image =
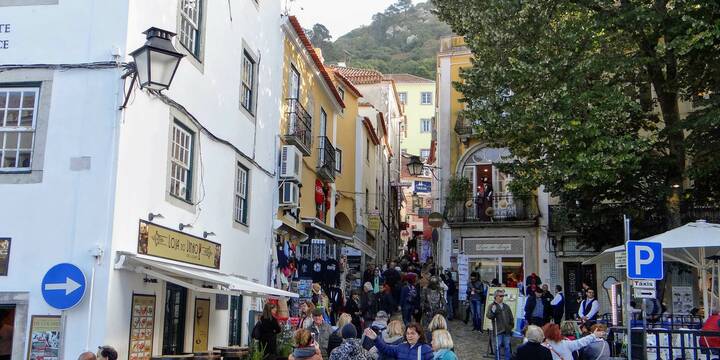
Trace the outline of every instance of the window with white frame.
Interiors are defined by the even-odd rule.
[[[170,165],[171,170],[170,175],[170,194],[176,197],[189,202],[192,201],[193,153],[194,141],[194,133],[179,122],[175,120],[172,130]]]
[[[425,161],[430,155],[430,150],[428,149],[421,149],[420,152],[420,157],[422,161]]]
[[[239,223],[247,226],[248,208],[248,169],[239,163],[236,164],[236,172],[234,204],[234,220]]]
[[[431,132],[431,119],[421,119],[420,122],[420,132],[423,133],[427,133]]]
[[[252,114],[253,112],[254,81],[255,63],[254,59],[253,59],[248,52],[244,52],[242,67],[242,74],[241,105],[248,111]]]
[[[202,0],[180,0],[180,13],[181,17],[180,21],[179,42],[196,58],[200,58],[200,50],[201,28],[200,23],[202,20]]]
[[[39,99],[39,88],[27,87],[0,87],[0,171],[30,171],[33,153],[37,107]]]
[[[432,92],[421,92],[421,104],[424,105],[431,105],[432,103]]]
[[[401,104],[407,104],[407,92],[400,92],[399,95],[400,100]]]
[[[342,167],[342,150],[338,148],[336,148],[335,161],[335,169],[338,174],[341,173]]]

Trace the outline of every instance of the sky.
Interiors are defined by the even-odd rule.
[[[348,32],[362,25],[369,25],[372,17],[375,13],[382,12],[389,6],[395,2],[395,0],[292,0],[290,3],[290,14],[296,16],[304,28],[311,28],[315,23],[320,23],[326,26],[329,30],[334,40]],[[414,4],[422,1],[413,0]]]

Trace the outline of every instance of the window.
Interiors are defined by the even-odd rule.
[[[365,213],[369,213],[369,191],[366,187],[365,192],[365,197],[364,201],[365,209]]]
[[[402,105],[407,104],[407,92],[400,92],[399,95],[400,101]]]
[[[36,125],[36,115],[38,106],[39,88],[19,88],[0,88],[0,171],[30,171],[33,154],[33,148]]]
[[[239,223],[247,225],[248,199],[248,169],[238,163],[236,166],[235,200],[234,203],[234,220]]]
[[[421,95],[421,104],[424,105],[431,105],[432,103],[432,92],[422,92]]]
[[[173,125],[172,131],[170,165],[171,170],[170,175],[170,194],[188,202],[192,201],[192,186],[193,164],[192,158],[193,154],[194,138],[194,134],[186,127],[176,120]]]
[[[423,162],[430,156],[430,150],[428,149],[421,149],[420,152],[420,157]]]
[[[431,119],[421,119],[420,122],[420,132],[423,133],[427,133],[431,132]]]
[[[345,94],[344,90],[340,87],[337,88],[337,89],[341,99],[344,101],[345,99]]]
[[[370,141],[367,137],[366,140],[366,161],[370,162],[369,161],[370,155]]]
[[[298,71],[293,64],[291,65],[290,74],[290,80],[288,92],[288,97],[291,99],[299,100],[300,94],[300,76]]]
[[[325,137],[327,133],[326,131],[327,125],[327,114],[323,108],[321,106],[320,111],[320,135],[321,137]]]
[[[199,59],[201,54],[200,40],[201,30],[200,23],[202,19],[202,0],[180,0],[180,13],[181,17],[180,22],[179,41],[194,57]]]
[[[241,104],[246,110],[252,114],[254,113],[253,110],[254,82],[255,62],[248,52],[244,52],[243,60],[242,65],[242,77],[241,100]]]
[[[338,148],[336,148],[335,151],[336,151],[335,158],[335,170],[337,173],[341,173],[342,167],[342,150]]]

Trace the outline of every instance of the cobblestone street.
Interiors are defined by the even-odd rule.
[[[487,332],[482,334],[472,331],[472,324],[465,324],[461,321],[455,320],[450,322],[449,326],[455,347],[456,354],[460,360],[471,359],[475,359],[492,358],[492,355],[487,357],[489,344]]]

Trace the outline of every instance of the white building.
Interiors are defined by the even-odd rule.
[[[281,59],[280,4],[273,1],[213,1],[201,0],[127,1],[1,0],[0,5],[0,139],[0,197],[5,205],[0,210],[0,248],[10,243],[9,254],[0,252],[0,262],[7,260],[7,274],[0,277],[0,318],[13,327],[12,360],[28,358],[29,340],[33,316],[61,316],[59,358],[73,359],[82,351],[106,344],[116,347],[121,359],[144,359],[151,355],[210,350],[215,346],[243,343],[247,339],[248,311],[256,298],[236,295],[278,293],[264,285],[268,280],[274,214],[277,202],[276,153],[280,111]],[[130,82],[121,63],[132,61],[129,53],[143,45],[146,37],[141,33],[152,26],[178,33],[172,42],[184,54],[171,87],[162,96],[135,88],[125,109],[119,110]],[[50,267],[59,263],[71,263],[83,270],[87,281],[84,299],[74,308],[62,311],[49,307],[41,294],[41,281]],[[173,250],[160,240],[175,239],[185,243],[185,248]],[[202,250],[191,258],[186,252],[198,247]],[[149,220],[149,213],[163,215]]]

